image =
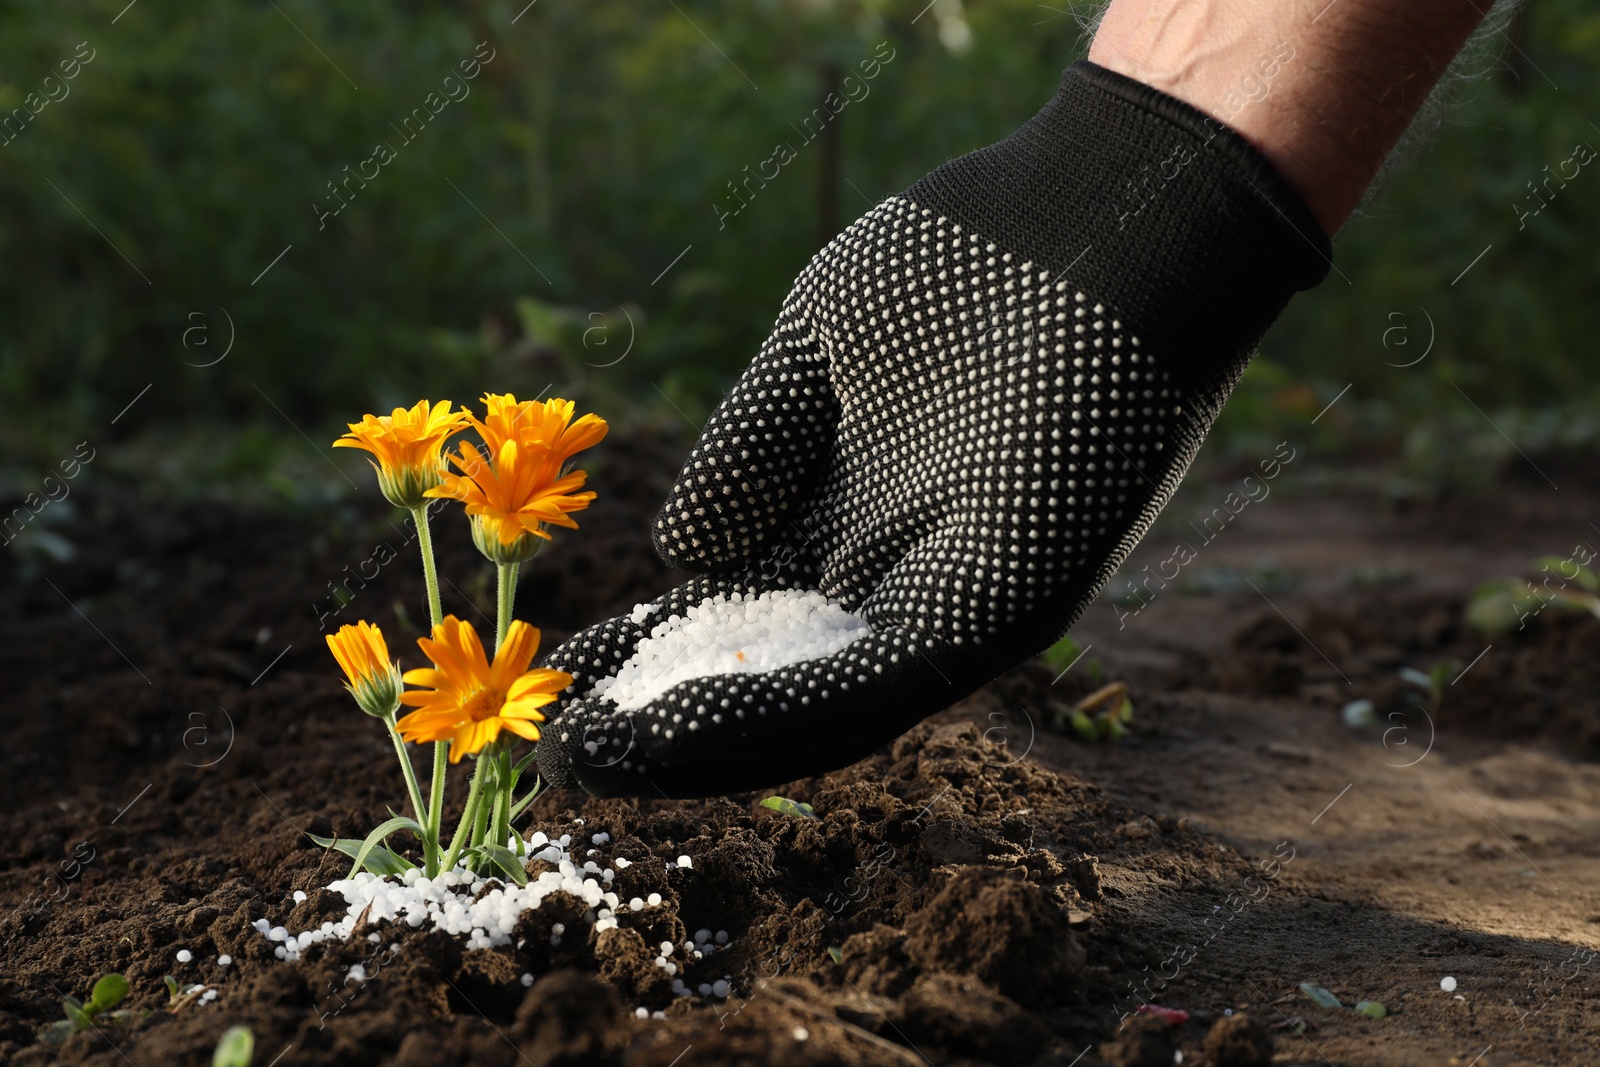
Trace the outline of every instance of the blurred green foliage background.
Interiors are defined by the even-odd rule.
[[[75,441],[233,424],[240,432],[211,453],[224,473],[294,426],[322,446],[359,414],[428,396],[472,401],[483,389],[562,392],[608,414],[697,423],[764,338],[793,277],[828,235],[946,159],[1004,137],[1049,98],[1061,68],[1084,52],[1079,5],[1063,0],[682,0],[513,0],[157,3],[33,0],[0,7],[0,113],[26,112],[0,136],[0,440],[11,467]],[[1581,141],[1600,148],[1599,13],[1576,0],[1537,0],[1493,43],[1494,69],[1470,84],[1426,151],[1337,240],[1338,274],[1290,306],[1225,419],[1222,441],[1251,442],[1305,421],[1349,382],[1353,391],[1318,429],[1351,442],[1407,441],[1473,415],[1462,392],[1491,412],[1560,411],[1559,427],[1581,426],[1598,377],[1591,359],[1600,175],[1587,168],[1521,230],[1515,205]],[[892,57],[837,118],[837,164],[819,139],[722,226],[717,205],[735,206],[728,187],[787,142],[830,85],[887,49]],[[467,60],[493,52],[479,74],[409,142],[396,127]],[[341,181],[384,142],[397,153],[336,217],[329,183]],[[67,82],[60,63],[88,52],[94,56]],[[58,94],[67,93],[32,115],[29,94]]]

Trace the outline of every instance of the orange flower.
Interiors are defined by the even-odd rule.
[[[417,643],[435,666],[405,672],[405,682],[428,688],[404,691],[400,701],[418,709],[402,717],[397,724],[402,736],[409,741],[451,741],[450,761],[455,764],[465,755],[479,752],[506,730],[532,742],[539,739],[538,723],[546,719],[537,709],[556,700],[556,694],[573,683],[571,674],[547,669],[528,669],[539,643],[540,631],[521,621],[513,621],[492,665],[472,625],[449,615],[433,630],[432,638],[420,638]]]
[[[462,443],[459,454],[448,457],[464,474],[445,474],[442,484],[428,495],[460,500],[474,521],[474,535],[485,554],[495,559],[494,549],[514,555],[525,552],[530,556],[539,543],[532,538],[551,540],[543,525],[578,528],[569,513],[586,508],[596,495],[593,491],[576,492],[587,480],[582,470],[560,475],[556,458],[538,449],[525,450],[514,441],[506,441],[493,466],[473,445]]]
[[[388,416],[365,415],[361,423],[348,424],[350,431],[334,442],[334,447],[364,448],[378,458],[374,465],[383,494],[396,506],[413,510],[423,505],[426,491],[439,485],[445,466],[441,451],[445,440],[466,427],[471,414],[465,410],[451,411],[451,401],[441,401],[431,406],[425,399],[409,409],[396,407]]]
[[[544,526],[578,528],[570,513],[587,508],[596,495],[593,491],[578,492],[587,480],[585,471],[563,469],[573,454],[600,441],[608,430],[605,421],[591,414],[572,422],[573,404],[569,401],[517,402],[511,394],[484,396],[488,412],[485,420],[471,420],[489,446],[487,455],[466,442],[448,459],[461,473],[445,473],[440,484],[425,495],[462,501],[471,517],[474,541],[487,557],[499,564],[520,563],[532,558],[543,541],[552,539]]]
[[[547,449],[563,463],[578,452],[593,446],[605,437],[608,427],[605,420],[593,414],[585,414],[573,422],[574,402],[556,397],[547,401],[519,401],[511,394],[487,394],[481,398],[488,411],[482,421],[472,417],[472,423],[482,436],[491,456],[497,457],[506,441],[516,441],[522,448],[535,447]]]
[[[399,706],[401,679],[396,662],[390,659],[384,638],[377,627],[365,621],[360,621],[353,625],[342,626],[339,631],[326,637],[327,644],[346,675],[347,689],[366,713],[381,718],[391,717]]]

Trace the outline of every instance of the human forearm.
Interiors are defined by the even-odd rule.
[[[1371,180],[1456,53],[1487,12],[1489,0],[1145,0],[1111,0],[1088,55],[1095,63],[1155,87],[1225,122],[1256,146],[1306,201],[1326,233],[1333,234],[1354,209]]]

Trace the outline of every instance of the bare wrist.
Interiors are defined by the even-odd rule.
[[[1482,15],[1476,7],[1461,0],[1422,0],[1396,5],[1374,0],[1112,0],[1088,53],[1091,61],[1156,88],[1229,125],[1264,154],[1305,201],[1326,233],[1333,234],[1349,215],[1418,108]]]

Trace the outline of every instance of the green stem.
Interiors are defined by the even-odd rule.
[[[474,819],[471,833],[470,844],[473,848],[481,847],[486,835],[488,818],[493,803],[486,805],[481,800]],[[487,763],[480,757],[478,773],[475,777],[493,773],[486,770]]]
[[[428,818],[425,822],[432,840],[438,843],[442,830],[444,794],[448,765],[447,760],[449,741],[435,741],[434,746],[434,754]],[[438,876],[439,870],[429,872],[430,877]]]
[[[509,837],[511,766],[508,741],[498,741],[480,755],[479,774],[484,773],[485,766],[491,763],[494,768],[494,796],[488,809],[481,805],[473,831],[472,844],[477,847],[490,837],[494,844],[503,847]],[[497,565],[497,610],[495,652],[497,656],[504,643],[511,623],[519,565],[511,563]]]
[[[459,857],[463,842],[464,836],[475,823],[478,810],[481,805],[482,780],[481,765],[478,773],[474,773],[469,789],[469,794],[466,805],[448,851],[441,862],[440,872],[448,872],[453,870]]]
[[[497,844],[505,845],[510,836],[510,808],[512,801],[512,781],[511,776],[512,764],[509,737],[504,746],[500,761],[500,789],[496,807],[497,819],[495,826]]]
[[[433,841],[437,843],[442,832],[442,825],[444,793],[447,771],[447,758],[449,741],[435,741],[434,746],[434,756],[428,815],[425,824]],[[440,870],[436,869],[428,872],[429,877],[436,877]]]
[[[385,721],[403,770],[407,785],[418,823],[425,827],[429,826],[428,811],[424,805],[413,765],[397,728],[395,720],[392,714]],[[431,863],[437,850],[436,838],[434,842],[426,842],[429,862]]]
[[[485,832],[485,840],[496,845],[505,845],[506,836],[499,832],[504,815],[506,801],[504,789],[498,779],[498,772],[500,765],[500,761],[497,755],[496,759],[497,773],[497,780],[495,784],[495,792],[488,822]]]
[[[422,559],[429,606],[431,627],[437,627],[443,619],[442,610],[434,552],[429,528],[428,507],[426,505],[412,510]]]
[[[497,627],[496,632],[495,650],[497,654],[503,643],[511,621],[519,568],[517,563],[498,565]]]
[[[435,556],[431,539],[428,505],[412,510],[422,559],[430,614],[430,627],[435,628],[442,622],[442,607],[437,576]],[[436,741],[434,745],[434,758],[427,817],[421,819],[435,844],[431,859],[437,857],[437,844],[442,832],[443,803],[447,772],[448,741]],[[431,877],[438,875],[439,870],[429,870],[427,874]]]

